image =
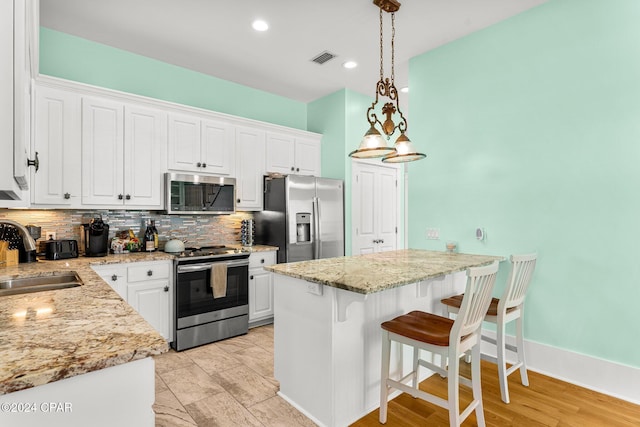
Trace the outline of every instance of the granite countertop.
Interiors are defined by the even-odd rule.
[[[54,272],[75,271],[84,282],[83,286],[66,289],[0,297],[0,395],[48,383],[89,372],[168,352],[168,343],[146,321],[91,269],[90,265],[174,259],[172,255],[161,252],[148,253],[135,253],[93,258],[80,257],[74,259],[21,264],[15,266],[0,268],[0,279],[49,274]]]
[[[496,260],[501,261],[506,259],[502,256],[476,255],[412,249],[401,250],[362,255],[340,257],[265,266],[265,270],[325,285],[363,294],[378,292],[390,288],[404,285],[456,272],[463,271],[470,267],[487,265]]]

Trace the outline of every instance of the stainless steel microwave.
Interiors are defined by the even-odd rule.
[[[234,178],[188,174],[165,173],[166,203],[166,214],[230,214],[235,213],[235,185],[236,181]]]

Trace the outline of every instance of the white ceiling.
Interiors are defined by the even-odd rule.
[[[109,0],[41,0],[40,11],[42,26],[74,35],[220,78],[303,102],[308,102],[344,88],[375,96],[375,84],[379,77],[379,25],[378,8],[368,0]],[[396,86],[400,88],[408,84],[408,60],[412,57],[494,24],[542,3],[547,0],[402,0],[402,6],[396,14],[395,66]],[[310,60],[325,49],[339,56],[321,66]],[[255,32],[250,25],[257,17],[269,22],[270,30],[264,33]],[[351,70],[344,69],[341,64],[348,60],[356,60],[360,66]],[[390,56],[385,57],[385,77],[390,74]],[[385,13],[385,33],[390,29],[389,15]],[[385,44],[385,55],[389,55],[389,39],[387,34]]]

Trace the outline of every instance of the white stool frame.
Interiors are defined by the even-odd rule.
[[[488,266],[468,269],[465,296],[459,313],[451,329],[448,346],[440,346],[419,341],[382,329],[382,361],[381,374],[380,423],[386,424],[389,392],[392,387],[449,410],[450,425],[457,427],[475,410],[478,426],[485,426],[480,377],[480,330],[483,318],[488,308],[499,265],[497,261]],[[392,340],[413,347],[413,371],[399,380],[389,379],[390,349]],[[418,366],[426,367],[448,378],[448,399],[446,400],[418,389]],[[419,358],[419,350],[425,350],[458,361],[449,367],[448,371],[428,361]],[[472,357],[471,380],[460,376],[459,371],[459,355],[471,350]],[[459,389],[460,383],[470,387],[473,393],[473,400],[460,414]],[[410,378],[413,385],[404,384]]]

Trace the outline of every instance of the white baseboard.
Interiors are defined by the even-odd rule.
[[[601,393],[636,404],[640,405],[640,369],[546,345],[525,339],[525,349],[527,368],[532,371],[536,372]],[[483,341],[481,349],[483,353],[495,356],[495,346]],[[482,330],[484,335],[495,338],[495,332]],[[515,344],[515,337],[507,336],[507,343]],[[507,360],[513,359],[513,353],[507,350]]]

